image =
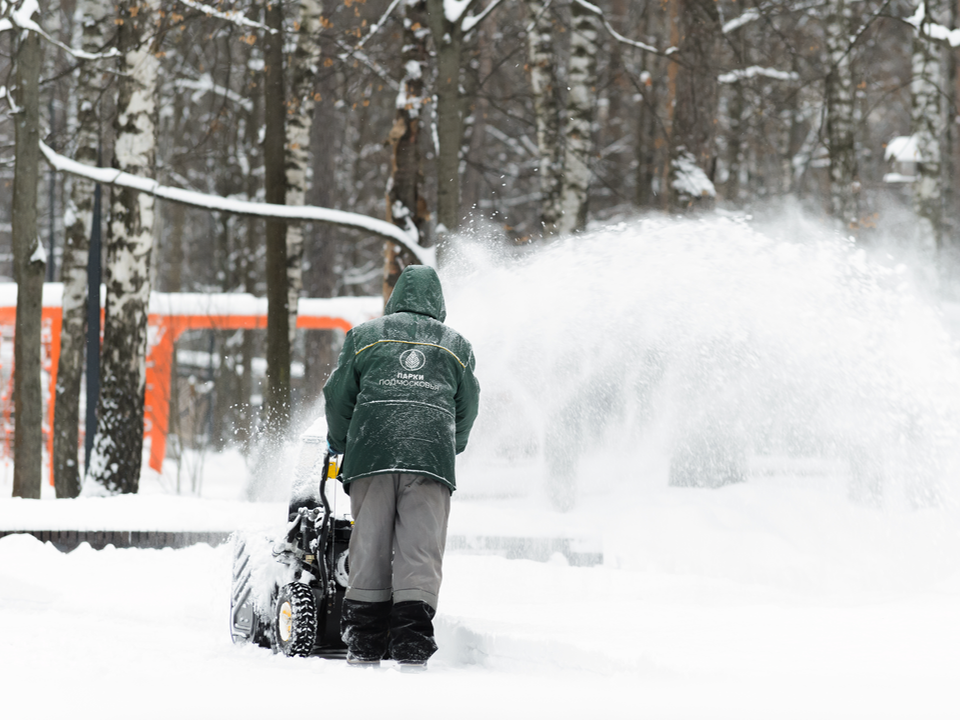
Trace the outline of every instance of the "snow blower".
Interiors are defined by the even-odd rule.
[[[285,536],[276,542],[250,535],[237,534],[234,539],[234,556],[231,607],[231,634],[234,643],[255,643],[286,655],[303,657],[311,655],[344,657],[346,648],[340,637],[340,623],[342,603],[349,576],[348,556],[352,522],[346,517],[334,518],[326,492],[326,481],[339,475],[338,455],[324,453],[318,493],[297,491],[296,482],[291,499]],[[302,449],[298,469],[301,475],[314,476],[319,443],[317,439],[307,437]]]

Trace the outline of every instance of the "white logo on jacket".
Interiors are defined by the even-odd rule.
[[[408,371],[415,371],[420,369],[424,366],[426,358],[422,352],[416,349],[411,349],[404,352],[400,355],[400,363],[403,368]]]

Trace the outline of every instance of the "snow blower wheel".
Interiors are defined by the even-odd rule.
[[[301,583],[292,583],[281,588],[276,605],[276,622],[274,636],[278,649],[288,656],[305,657],[311,654],[317,637],[317,608],[313,592],[308,586]]]

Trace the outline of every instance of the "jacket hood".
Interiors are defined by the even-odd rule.
[[[384,309],[384,315],[400,312],[411,312],[432,317],[441,322],[445,320],[446,314],[445,303],[439,277],[433,268],[425,265],[414,265],[404,268]]]

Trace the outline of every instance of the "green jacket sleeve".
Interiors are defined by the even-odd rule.
[[[337,453],[344,453],[348,430],[352,419],[359,390],[359,380],[355,366],[354,334],[350,330],[346,336],[338,361],[337,366],[324,386],[325,412],[328,434],[327,439],[331,449]]]
[[[475,358],[471,349],[469,359],[464,370],[459,386],[455,395],[456,413],[456,454],[461,453],[465,450],[473,424],[478,414],[480,389],[479,383],[475,376]]]

